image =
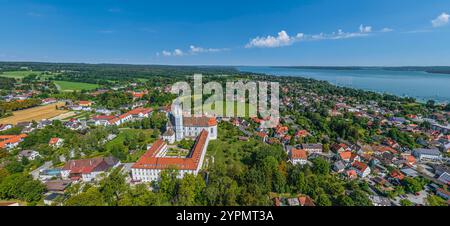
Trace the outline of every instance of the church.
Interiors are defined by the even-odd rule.
[[[171,144],[176,141],[180,141],[186,138],[190,139],[194,139],[204,130],[208,131],[209,140],[213,140],[217,139],[217,121],[215,117],[210,117],[204,116],[198,117],[190,116],[188,117],[183,115],[182,109],[179,105],[175,105],[174,110],[169,113],[169,119],[167,124],[165,133],[162,136],[164,140]]]

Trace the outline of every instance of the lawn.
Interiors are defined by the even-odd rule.
[[[97,84],[86,83],[78,82],[60,81],[54,81],[55,85],[57,86],[59,90],[68,92],[85,90],[90,90],[98,88],[100,86]]]
[[[249,155],[255,150],[256,150],[265,144],[250,137],[249,141],[242,141],[238,140],[238,136],[243,136],[243,133],[234,126],[228,123],[221,123],[219,126],[219,135],[217,140],[210,140],[207,152],[207,156],[211,159],[213,159],[216,164],[220,163],[223,164],[233,166],[243,167],[243,163],[241,161],[244,157]]]
[[[150,137],[153,132],[152,130],[132,129],[121,129],[119,135],[114,139],[105,144],[105,148],[107,152],[111,152],[114,146],[121,146],[127,151],[130,149],[128,141],[129,142],[135,143],[137,147],[136,152],[132,154],[127,156],[127,160],[123,162],[133,162],[137,160],[146,150],[147,145],[152,143],[157,139]],[[141,131],[145,135],[145,139],[142,141],[138,138]]]

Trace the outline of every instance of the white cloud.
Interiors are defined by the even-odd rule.
[[[450,15],[444,12],[445,13],[440,14],[437,18],[431,21],[433,27],[440,27],[445,25],[448,24]]]
[[[274,36],[269,35],[265,37],[257,37],[252,39],[245,47],[248,48],[256,47],[261,48],[272,48],[286,46],[292,45],[295,42],[303,38],[303,34],[299,33],[295,36],[289,36],[286,31],[282,30],[282,31],[278,32],[278,36],[274,37]]]
[[[180,49],[175,49],[172,51],[163,50],[160,54],[159,52],[155,55],[160,56],[160,55],[168,57],[171,56],[179,56],[194,55],[202,53],[212,53],[224,51],[228,51],[230,49],[226,48],[205,48],[192,45],[190,45],[188,50],[184,51]]]
[[[190,45],[189,50],[191,54],[202,53],[211,53],[224,51],[228,51],[230,49],[226,48],[207,48],[199,47],[192,45]]]
[[[265,37],[258,37],[251,39],[249,43],[246,44],[245,48],[274,48],[278,47],[289,46],[297,42],[304,41],[334,40],[369,36],[372,31],[372,26],[365,26],[361,25],[358,32],[346,32],[341,29],[340,28],[337,32],[327,33],[312,34],[312,35],[302,33],[298,33],[294,36],[289,36],[287,32],[283,30],[279,32],[276,37],[269,35]]]
[[[175,49],[173,53],[174,56],[183,56],[184,54],[184,52],[183,51],[179,49]]]
[[[363,33],[370,33],[372,31],[372,27],[370,26],[364,26],[362,23],[359,28],[360,32]]]
[[[171,56],[172,54],[173,53],[165,50],[163,50],[162,53],[163,56]]]
[[[382,32],[390,32],[395,31],[393,29],[389,28],[387,28],[387,27],[380,30]]]

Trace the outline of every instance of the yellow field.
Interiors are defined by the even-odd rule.
[[[65,110],[56,110],[56,106],[63,106],[66,104],[63,102],[58,102],[60,103],[50,104],[48,105],[35,107],[23,110],[15,111],[13,112],[13,116],[8,117],[6,118],[0,119],[0,124],[12,124],[14,125],[20,122],[25,122],[35,120],[35,121],[39,121],[43,119],[49,119],[59,115],[68,112]]]

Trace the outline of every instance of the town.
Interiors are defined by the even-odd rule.
[[[144,69],[134,65],[125,67],[52,64],[0,63],[0,205],[200,205],[335,206],[447,206],[449,202],[450,104],[441,104],[431,101],[420,103],[413,99],[335,86],[328,83],[305,78],[279,77],[238,72],[230,68],[186,68],[149,66]],[[170,92],[172,83],[191,79],[193,72],[207,74],[205,81],[268,81],[280,83],[280,123],[274,128],[261,127],[262,117],[185,116],[178,108],[171,110],[171,105],[176,96]],[[226,72],[229,76],[213,77]]]

